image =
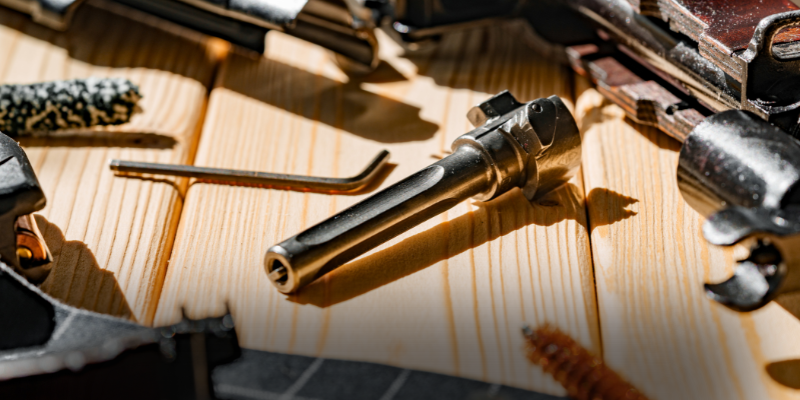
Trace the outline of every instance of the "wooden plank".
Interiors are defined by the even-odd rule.
[[[77,15],[72,29],[62,34],[36,25],[21,15],[0,9],[0,82],[23,83],[94,76],[112,76],[127,77],[140,86],[144,98],[140,104],[143,110],[127,124],[114,128],[98,129],[87,134],[21,140],[47,196],[48,206],[36,217],[55,259],[53,272],[41,287],[48,293],[72,305],[115,315],[129,317],[146,324],[152,321],[181,207],[181,181],[172,180],[154,181],[117,177],[108,169],[107,161],[112,158],[154,162],[190,162],[205,108],[206,96],[218,58],[210,49],[205,37],[178,29],[121,8],[101,9],[87,4]],[[116,12],[141,17],[142,23],[126,18]]]
[[[600,351],[582,186],[578,179],[549,198],[532,205],[517,190],[487,205],[468,201],[363,256],[292,297],[283,296],[267,281],[262,262],[268,247],[371,194],[330,195],[195,183],[189,189],[155,322],[160,325],[179,320],[183,308],[192,318],[223,313],[228,305],[233,312],[241,345],[249,348],[377,362],[480,379],[559,394],[564,390],[524,360],[521,328],[525,322],[536,325],[548,322],[565,330],[591,350]],[[519,42],[506,39],[518,34],[518,26],[510,25],[447,35],[435,50],[405,57],[394,43],[382,37],[384,66],[360,81],[342,75],[323,50],[279,33],[268,34],[268,55],[259,61],[233,54],[226,60],[210,99],[208,114],[196,160],[198,165],[324,176],[352,176],[383,148],[390,149],[395,167],[379,185],[381,189],[433,162],[455,137],[470,130],[465,115],[470,106],[506,88],[523,100],[556,94],[571,99],[571,75],[558,65],[545,62]]]
[[[597,92],[590,90],[579,97],[577,108],[585,134],[583,167],[587,197],[603,350],[606,361],[652,399],[798,399],[798,392],[779,385],[768,376],[765,369],[766,363],[800,356],[796,339],[800,325],[795,317],[775,303],[753,313],[736,313],[708,299],[703,292],[703,283],[721,281],[732,274],[734,260],[747,256],[743,248],[727,249],[708,245],[702,237],[701,226],[704,219],[685,203],[678,190],[676,176],[679,143],[660,132],[625,120],[622,109],[605,104]]]

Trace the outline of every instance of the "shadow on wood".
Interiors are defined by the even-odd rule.
[[[474,204],[477,209],[404,240],[386,249],[359,259],[332,272],[308,286],[297,294],[289,297],[290,301],[302,304],[310,304],[324,308],[349,300],[412,274],[444,260],[532,224],[543,226],[551,226],[566,219],[577,220],[581,225],[586,226],[578,207],[582,207],[580,189],[570,183],[533,203],[529,202],[519,190],[514,190],[490,202]]]
[[[36,221],[54,258],[54,267],[49,276],[41,286],[42,290],[49,295],[69,305],[89,310],[119,317],[133,319],[133,314],[113,273],[100,267],[93,253],[84,243],[77,241],[67,241],[59,227],[39,215],[35,215]]]
[[[111,147],[157,149],[170,149],[178,144],[177,140],[169,136],[151,133],[107,132],[109,131],[88,131],[84,133],[68,134],[59,133],[54,135],[40,136],[26,136],[14,138],[24,147]]]
[[[676,152],[680,151],[682,145],[679,141],[663,132],[657,128],[639,123],[627,117],[624,120],[627,124],[639,132],[644,137],[653,144],[662,150],[668,150]]]
[[[596,188],[591,190],[586,199],[587,207],[591,229],[590,234],[596,227],[609,225],[637,215],[637,212],[627,209],[630,205],[638,203],[639,200],[629,197],[607,189]]]
[[[526,35],[525,21],[513,20],[483,28],[452,32],[444,36],[441,41],[430,47],[414,52],[408,52],[403,56],[418,67],[418,74],[430,77],[439,85],[456,89],[467,89],[493,95],[507,89],[524,101],[556,94],[565,98],[569,93],[553,93],[552,89],[559,90],[557,85],[553,86],[554,82],[541,81],[536,78],[549,75],[541,70],[549,71],[568,70],[566,66],[560,65],[542,55],[522,40]],[[574,74],[570,71],[558,75],[565,78],[564,88],[569,86]]]
[[[771,363],[766,366],[766,370],[769,376],[778,383],[793,389],[800,389],[800,359],[794,359],[790,360],[787,360]]]
[[[800,389],[800,359],[790,359],[768,363],[765,368],[768,375],[777,382],[792,389]],[[779,296],[773,300],[795,318],[800,319],[800,291],[793,291]],[[791,268],[797,266],[789,266]]]
[[[395,69],[392,65],[385,61],[381,61],[376,69],[365,75],[349,75],[349,78],[354,81],[361,83],[390,83],[406,81],[408,80],[404,75]]]
[[[267,58],[254,59],[231,51],[220,80],[221,87],[285,110],[302,117],[344,130],[367,139],[383,143],[397,143],[430,139],[438,130],[438,125],[421,119],[419,108],[363,90],[358,82],[343,83]]]
[[[153,25],[126,17],[123,13],[140,13],[121,6],[109,3],[103,3],[108,9],[99,8],[95,5],[87,4],[79,7],[68,30],[59,32],[35,23],[28,16],[0,7],[0,24],[29,36],[65,49],[69,57],[92,65],[116,68],[133,68],[154,69],[183,75],[196,81],[199,77],[195,70],[189,69],[182,62],[174,62],[175,59],[189,61],[192,57],[181,57],[180,54],[193,54],[199,51],[209,53],[203,40],[206,36],[186,29],[175,28],[170,24],[159,23],[155,26],[157,18],[148,16]],[[201,74],[200,83],[207,87],[211,86],[213,75],[210,70],[208,74]],[[159,57],[155,55],[176,53],[177,57]],[[208,54],[209,60],[219,56],[214,54]],[[170,33],[165,33],[163,29],[171,29]]]

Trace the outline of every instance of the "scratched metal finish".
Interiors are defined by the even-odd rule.
[[[728,48],[731,53],[746,48],[760,20],[774,14],[799,9],[790,0],[672,0],[682,6],[706,26],[705,35]],[[785,43],[800,40],[800,28],[790,28],[781,32],[776,39],[776,43]]]

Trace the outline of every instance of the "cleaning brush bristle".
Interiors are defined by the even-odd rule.
[[[137,86],[126,79],[118,78],[89,78],[31,84],[0,85],[0,131],[13,136],[50,131],[88,128],[93,126],[116,125],[128,122],[137,109],[137,103],[142,97]]]
[[[545,326],[534,331],[526,327],[523,331],[526,337],[526,347],[527,355],[530,361],[540,366],[567,390],[569,397],[578,400],[648,400],[645,396],[608,367],[600,358],[594,356],[570,337],[556,329]]]

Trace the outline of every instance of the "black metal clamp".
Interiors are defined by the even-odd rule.
[[[781,293],[800,289],[800,270],[791,264],[792,257],[787,257],[793,250],[783,242],[800,234],[800,143],[778,128],[746,111],[732,110],[712,115],[698,125],[685,141],[679,157],[678,182],[682,195],[692,207],[709,217],[703,227],[704,236],[711,244],[729,246],[751,239],[757,239],[752,243],[750,258],[739,261],[733,277],[722,283],[706,285],[706,291],[712,299],[738,311],[749,311],[762,307]]]

